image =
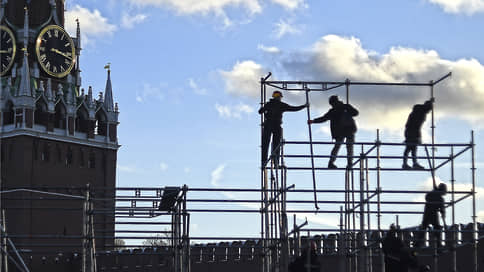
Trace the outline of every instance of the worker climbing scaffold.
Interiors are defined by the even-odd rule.
[[[435,201],[427,197],[425,208],[426,212],[400,209],[406,205],[419,205],[417,201],[381,201],[382,194],[426,194],[431,196],[432,192],[412,189],[383,190],[380,181],[380,171],[403,171],[410,170],[424,174],[431,173],[436,190],[442,187],[436,185],[435,171],[449,163],[452,168],[451,202],[447,202],[441,197],[440,205],[452,207],[452,225],[455,225],[454,206],[470,196],[472,203],[473,232],[476,232],[476,217],[474,147],[473,133],[470,144],[436,144],[434,140],[435,135],[434,110],[434,86],[451,76],[451,72],[438,80],[425,83],[412,83],[352,82],[348,80],[338,82],[332,81],[269,81],[270,74],[265,78],[261,78],[261,110],[267,105],[265,100],[267,88],[273,88],[282,95],[286,92],[305,92],[308,113],[309,141],[290,141],[280,135],[280,144],[276,153],[281,156],[274,164],[266,165],[267,147],[263,125],[262,149],[261,182],[262,195],[261,202],[261,238],[272,241],[270,247],[264,257],[267,261],[263,267],[263,272],[276,271],[287,271],[288,260],[283,260],[284,248],[289,248],[290,259],[295,259],[301,252],[297,245],[293,248],[283,244],[288,242],[288,237],[304,231],[307,221],[298,227],[294,219],[294,230],[287,232],[281,226],[287,226],[287,222],[278,222],[287,220],[287,213],[295,210],[286,207],[288,192],[310,192],[310,190],[295,189],[294,185],[287,185],[288,170],[312,171],[315,214],[335,214],[336,210],[320,210],[318,204],[340,204],[340,232],[337,245],[343,249],[339,254],[345,254],[347,262],[334,271],[354,272],[359,271],[371,271],[376,264],[384,265],[383,254],[381,250],[382,234],[381,217],[385,214],[425,214],[422,225],[416,232],[418,237],[425,232],[428,225],[433,225],[435,230],[439,230],[439,223],[425,215],[429,205],[433,205]],[[374,86],[430,87],[430,97],[425,103],[413,105],[405,125],[404,143],[382,142],[378,130],[376,142],[355,142],[354,137],[357,128],[353,117],[366,114],[363,109],[361,113],[349,103],[349,90],[351,85]],[[454,160],[468,150],[472,151],[472,187],[471,191],[456,191],[453,185],[455,181],[453,174]],[[346,97],[345,102],[340,101],[337,96],[330,96],[329,101],[331,108],[321,117],[312,119],[309,107],[309,92],[326,92],[340,87],[346,87]],[[344,190],[316,189],[316,171],[330,169],[345,171]],[[331,135],[335,141],[312,141],[311,124],[330,121]],[[422,144],[421,129],[429,112],[433,114],[431,120],[432,144]],[[403,156],[381,156],[382,147],[390,147],[402,146]],[[429,164],[428,168],[418,164],[417,146],[425,147]],[[326,200],[318,200],[317,195],[325,193],[334,194],[345,193],[344,201]],[[329,155],[314,154],[313,145],[330,145],[334,145]],[[290,146],[309,145],[311,154],[290,153]],[[381,160],[403,159],[402,167],[382,167]],[[477,235],[472,242],[473,252],[473,272],[477,272]],[[378,182],[375,190],[369,189],[369,171],[374,171]],[[435,156],[436,147],[448,147],[451,151],[449,156]],[[380,243],[380,251],[375,251],[382,259],[376,263],[372,258],[373,251],[368,248]],[[329,158],[328,168],[315,165],[315,159]],[[336,158],[347,158],[347,167],[337,168],[335,162]],[[456,266],[455,251],[456,240],[446,240],[446,244],[454,243],[452,254],[452,267]],[[400,205],[399,210],[381,210],[382,204],[389,205]],[[347,152],[346,156],[337,156],[341,144],[346,144]],[[370,229],[370,214],[377,218],[376,229]],[[439,254],[433,254],[435,260],[431,270],[437,272]],[[355,145],[361,146],[361,154],[355,155],[353,149]],[[312,162],[310,167],[302,166],[304,157]],[[379,233],[379,238],[370,238],[371,230]],[[307,200],[297,199],[293,203],[307,203]],[[359,172],[359,189],[354,183]],[[369,159],[375,160],[376,167],[368,164]],[[338,230],[325,228],[319,230],[323,232]],[[355,222],[358,217],[361,228],[357,228]],[[458,199],[453,198],[459,193],[465,196]],[[413,165],[407,163],[410,153]],[[308,240],[310,232],[318,232],[312,227],[308,233]],[[454,148],[463,148],[454,154]],[[428,152],[427,147],[431,147],[432,153]],[[419,250],[414,244],[412,250]],[[445,214],[441,216],[445,223]],[[282,254],[278,259],[274,255]],[[379,271],[383,271],[385,267],[380,267]],[[438,235],[433,230],[431,234]],[[262,120],[268,118],[263,115]],[[294,161],[298,165],[291,165]]]

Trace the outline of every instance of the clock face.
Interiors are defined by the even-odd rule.
[[[41,67],[46,73],[57,78],[61,78],[70,73],[75,63],[75,49],[73,41],[62,27],[55,25],[49,25],[42,30],[39,35],[36,42],[36,54]]]
[[[13,65],[16,51],[16,41],[12,31],[8,28],[0,24],[0,56],[1,60],[0,69],[0,76],[4,75],[8,72],[12,65]]]

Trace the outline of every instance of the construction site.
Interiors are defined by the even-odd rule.
[[[260,153],[252,154],[255,161],[261,159],[256,175],[260,177],[260,186],[198,187],[187,183],[168,186],[142,186],[120,187],[117,176],[119,106],[114,101],[110,64],[106,64],[106,86],[96,99],[92,86],[83,89],[80,66],[81,44],[81,23],[76,19],[75,37],[71,37],[64,28],[64,0],[1,0],[0,5],[0,43],[1,47],[0,84],[0,250],[0,272],[47,271],[51,272],[74,271],[86,272],[123,271],[217,272],[222,271],[295,272],[294,265],[299,259],[305,272],[393,272],[385,267],[390,258],[385,251],[385,239],[393,235],[415,266],[405,271],[461,272],[484,272],[484,223],[478,223],[476,147],[473,131],[459,133],[469,140],[453,143],[436,141],[436,119],[433,108],[426,124],[432,134],[422,143],[413,143],[415,152],[414,167],[407,166],[408,142],[387,141],[377,129],[373,141],[316,141],[313,136],[311,107],[330,95],[339,94],[343,104],[350,105],[354,94],[368,88],[390,88],[404,92],[417,87],[431,102],[438,101],[437,90],[453,77],[451,73],[423,82],[371,82],[346,80],[340,81],[273,81],[271,73],[260,79],[260,107],[267,105],[269,96],[295,95],[306,103],[297,109],[307,111],[307,118],[298,121],[308,124],[302,141],[280,133],[268,154],[268,133],[264,129],[268,116],[260,110]],[[438,222],[431,222],[432,227],[421,226],[425,205],[441,204],[443,230]],[[443,204],[427,200],[425,196],[436,189],[446,193]],[[403,180],[428,180],[428,187],[418,187]],[[203,223],[214,235],[199,235],[196,230]],[[242,234],[230,228],[235,224],[251,230],[251,234]],[[348,151],[338,155],[332,154],[341,144]],[[160,180],[159,184],[169,184],[168,180]],[[332,163],[338,158],[339,168]],[[202,161],[205,154],[196,154]],[[415,168],[417,158],[422,164]],[[342,160],[349,163],[341,167]],[[147,184],[136,179],[137,184]]]
[[[193,188],[189,186],[151,188],[143,187],[130,188],[85,186],[81,187],[2,187],[2,271],[68,271],[228,271],[287,271],[290,263],[308,249],[311,241],[316,243],[322,271],[356,272],[385,271],[382,242],[388,230],[385,218],[398,225],[407,216],[421,216],[425,202],[412,200],[409,196],[423,195],[429,192],[403,187],[399,190],[385,189],[385,180],[394,175],[424,173],[433,178],[434,186],[436,173],[446,172],[450,178],[448,196],[445,203],[448,213],[444,230],[423,230],[418,227],[400,229],[398,234],[409,249],[414,249],[420,263],[429,265],[433,271],[483,271],[483,250],[481,241],[484,234],[484,225],[476,222],[475,144],[472,131],[468,143],[435,143],[433,136],[431,143],[421,145],[426,155],[418,158],[427,163],[425,169],[417,170],[391,166],[388,161],[402,160],[401,151],[405,143],[381,142],[378,130],[374,142],[354,142],[355,154],[350,167],[333,169],[318,167],[330,155],[314,153],[318,146],[333,145],[334,142],[313,141],[309,125],[310,142],[292,141],[283,137],[280,146],[280,160],[274,154],[260,172],[260,188]],[[250,224],[260,224],[260,236],[242,237],[236,233],[222,236],[197,237],[190,234],[190,216],[201,212],[208,217],[220,214],[257,214],[259,221]],[[386,83],[342,81],[332,82],[270,81],[269,76],[261,79],[261,106],[266,103],[267,92],[274,89],[283,91],[304,92],[309,105],[309,93],[330,91],[337,88],[345,88],[348,104],[352,85],[393,86],[428,86],[430,98],[441,81],[448,80],[449,74],[439,79],[425,83]],[[76,224],[75,230],[45,229],[37,233],[29,227],[12,229],[9,225],[9,217],[19,219],[18,214],[33,213],[47,221],[68,218]],[[463,157],[470,163],[471,191],[457,191],[454,185],[455,161]],[[295,215],[335,216],[340,221],[337,228],[315,228],[307,221],[298,225]],[[305,172],[312,180],[314,189],[296,189],[296,181],[290,180],[293,172]],[[340,188],[327,190],[320,185],[328,173],[338,176]],[[455,214],[457,205],[472,211],[471,222],[457,222]],[[237,199],[232,197],[214,199],[209,195],[214,192],[236,193],[247,197]],[[10,170],[4,160],[9,152],[2,141],[2,173]],[[414,247],[422,232],[426,232],[424,246]],[[442,239],[436,239],[432,232],[438,232]],[[147,237],[155,237],[151,243],[146,243]],[[432,114],[432,137],[435,128]],[[343,154],[337,158],[348,158]],[[120,244],[119,240],[128,242]]]

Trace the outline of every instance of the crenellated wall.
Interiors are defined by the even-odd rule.
[[[262,259],[262,245],[261,240],[241,241],[200,244],[192,244],[190,253],[191,267],[191,272],[232,272],[261,271]],[[99,271],[173,271],[172,252],[169,247],[164,248],[146,248],[128,249],[117,251],[97,252],[97,262]],[[438,259],[440,272],[451,272],[452,252],[449,247],[452,243],[452,238],[455,233],[459,239],[457,247],[457,265],[458,271],[472,271],[471,267],[473,263],[472,232],[472,224],[450,226],[443,235],[444,246],[441,251]],[[327,271],[336,272],[344,270],[346,257],[342,255],[343,249],[338,245],[342,245],[342,237],[338,234],[311,236],[310,240],[315,241],[318,246],[318,253],[324,268],[320,271]],[[42,259],[42,256],[32,257],[31,261],[43,261],[50,271],[64,271],[53,268],[66,267],[72,267],[80,263],[78,253],[75,258],[70,255],[60,256]],[[371,246],[373,272],[380,272],[383,260],[380,254],[379,245],[380,235],[376,232],[370,233],[370,240],[377,242],[368,244]],[[478,252],[479,272],[484,272],[484,224],[480,223],[478,229],[480,240],[478,244]],[[433,249],[429,247],[424,247],[417,250],[419,255],[418,259],[421,264],[433,264]],[[401,236],[407,246],[411,246],[417,235],[418,228],[402,229]],[[296,240],[290,239],[290,246],[291,255],[294,256]],[[301,248],[307,243],[308,237],[301,237]],[[452,231],[454,228],[457,232]]]

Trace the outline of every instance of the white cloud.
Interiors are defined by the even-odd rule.
[[[272,0],[270,1],[281,6],[287,9],[292,10],[296,9],[297,8],[306,6],[304,0]]]
[[[220,164],[216,169],[212,171],[211,176],[211,182],[210,180],[211,185],[216,187],[220,186],[219,182],[223,177],[223,173],[226,166],[225,164]]]
[[[478,221],[480,222],[484,222],[484,211],[479,211],[478,214]]]
[[[243,114],[250,115],[253,111],[254,113],[254,108],[248,105],[240,103],[239,105],[231,106],[225,105],[221,105],[217,103],[216,102],[215,107],[217,111],[222,118],[226,118],[228,119],[230,118],[241,119]]]
[[[170,9],[181,15],[196,15],[209,16],[213,15],[218,18],[221,18],[225,26],[229,26],[232,24],[232,20],[227,15],[225,10],[228,8],[240,8],[245,11],[250,16],[261,13],[262,11],[260,0],[128,0],[132,3],[139,6],[147,6]]]
[[[455,183],[454,186],[454,191],[459,192],[470,192],[472,188],[472,184],[468,183]],[[429,191],[433,190],[433,181],[431,177],[427,179],[419,185],[418,186],[420,190]],[[480,199],[484,198],[484,187],[477,187],[477,185],[475,189],[476,191],[476,199]],[[444,183],[447,185],[448,191],[449,193],[451,190],[451,184],[452,183],[443,181],[438,177],[436,177],[436,184]],[[424,202],[425,200],[423,193],[422,195],[415,199],[415,201],[419,201]],[[460,194],[461,197],[464,194]]]
[[[163,172],[167,170],[168,169],[168,165],[166,163],[162,162],[161,162],[159,166],[161,171],[163,171]]]
[[[147,18],[148,16],[144,14],[138,14],[134,15],[132,14],[124,13],[121,20],[121,26],[128,29],[132,29],[135,25],[144,22]]]
[[[451,71],[453,76],[434,87],[436,99],[435,112],[437,118],[452,117],[468,121],[477,126],[481,126],[484,121],[484,82],[482,78],[484,66],[475,59],[467,59],[449,60],[441,58],[436,51],[399,47],[394,47],[384,54],[365,49],[360,40],[354,37],[345,37],[334,35],[326,35],[319,40],[306,52],[294,52],[287,55],[277,56],[280,69],[280,73],[288,75],[288,79],[299,80],[311,80],[344,81],[347,77],[353,81],[389,82],[427,82],[437,79]],[[423,102],[430,97],[430,87],[350,86],[350,102],[360,110],[360,115],[356,118],[359,128],[374,131],[379,128],[398,135],[403,135],[403,125],[414,104]],[[266,69],[261,65],[252,61],[237,62],[232,71],[223,72],[227,92],[237,95],[242,95],[260,98],[259,79]],[[344,97],[344,87],[323,93],[311,93],[312,110],[324,112],[328,109],[327,97],[336,93]],[[284,96],[287,101],[294,101],[294,97]]]
[[[452,13],[459,13],[472,14],[480,12],[484,12],[484,0],[427,0],[431,3],[437,4],[438,5],[443,8],[445,12]]]
[[[208,93],[206,89],[202,88],[200,88],[196,82],[191,78],[189,78],[189,82],[188,83],[190,87],[194,92],[195,93],[199,95],[206,95]]]
[[[129,173],[133,173],[137,172],[137,169],[135,167],[131,166],[121,165],[117,165],[117,169],[120,171]]]
[[[185,173],[190,173],[191,172],[191,168],[187,167],[185,167],[184,170]]]
[[[280,49],[274,46],[265,46],[261,44],[259,44],[257,48],[262,51],[268,53],[273,54],[277,54],[281,52]]]
[[[251,60],[241,62],[237,62],[234,66],[231,71],[219,71],[222,77],[225,82],[225,91],[231,94],[251,97],[255,98],[260,97],[260,86],[259,82],[260,78],[266,76],[268,72],[260,65]]]
[[[79,19],[81,30],[81,35],[83,35],[81,38],[84,44],[88,44],[93,40],[99,38],[103,38],[107,35],[112,35],[117,29],[115,25],[109,23],[107,18],[102,16],[99,10],[96,9],[92,11],[79,5],[75,5],[72,9],[65,11],[65,27],[68,32],[71,36],[75,36],[77,27],[76,19]]]
[[[147,101],[152,98],[154,98],[161,101],[165,98],[165,95],[163,94],[161,86],[160,87],[156,87],[151,85],[147,83],[145,83],[142,90],[140,91],[136,91],[136,101],[140,103],[146,102]]]
[[[290,21],[286,21],[281,19],[279,22],[275,23],[275,29],[273,30],[273,34],[275,38],[279,39],[286,35],[295,34],[300,34],[302,31],[302,26],[296,25],[294,24]]]

